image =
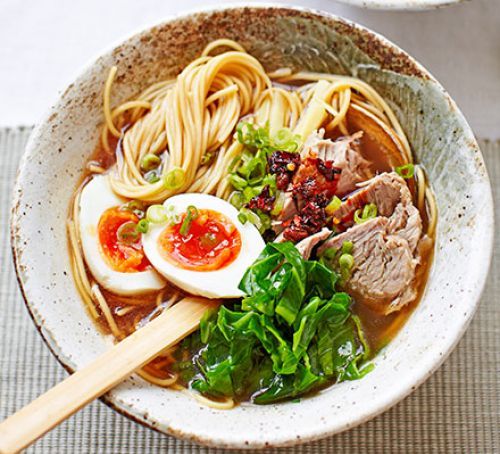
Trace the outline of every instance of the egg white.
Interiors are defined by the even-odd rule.
[[[244,296],[242,291],[238,289],[238,285],[245,272],[258,256],[265,246],[264,241],[255,226],[249,222],[242,224],[238,219],[238,211],[229,202],[211,195],[195,193],[186,193],[170,197],[164,204],[165,208],[179,214],[186,212],[188,206],[192,205],[199,209],[208,209],[222,214],[229,219],[240,233],[241,243],[241,249],[239,255],[228,265],[218,270],[210,271],[198,271],[184,269],[162,257],[158,243],[159,236],[166,227],[166,224],[150,224],[150,228],[147,234],[143,235],[143,246],[146,256],[154,267],[169,281],[191,294],[203,296],[209,298],[227,298]]]
[[[92,274],[98,283],[111,292],[121,295],[134,295],[162,289],[166,284],[163,278],[154,270],[150,270],[129,273],[117,271],[110,267],[102,254],[98,236],[98,224],[103,213],[108,209],[124,204],[126,200],[119,197],[112,191],[107,175],[97,175],[82,189],[79,205],[79,227],[82,247],[86,262]]]

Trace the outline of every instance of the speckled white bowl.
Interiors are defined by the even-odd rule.
[[[338,0],[336,1],[351,5],[369,9],[392,10],[405,10],[410,11],[427,10],[441,8],[463,2],[464,0]]]
[[[204,407],[185,394],[152,386],[137,378],[131,378],[106,395],[103,400],[121,413],[162,432],[207,445],[238,448],[291,445],[337,433],[361,423],[383,412],[406,396],[432,374],[450,352],[464,332],[477,306],[486,277],[492,249],[493,215],[491,191],[483,160],[471,130],[455,104],[432,76],[403,51],[377,34],[339,18],[323,13],[283,7],[252,7],[224,9],[191,15],[161,24],[134,35],[87,66],[64,92],[33,132],[21,163],[15,192],[12,221],[12,243],[18,278],[29,310],[44,339],[60,362],[69,370],[79,369],[108,348],[111,341],[99,333],[86,313],[73,281],[66,245],[65,221],[71,194],[80,177],[84,163],[95,146],[102,121],[101,94],[109,66],[118,64],[119,72],[113,95],[114,103],[125,100],[153,82],[175,74],[211,40],[225,36],[238,40],[270,70],[286,65],[296,68],[354,74],[372,84],[392,105],[408,135],[418,160],[424,164],[436,194],[440,213],[435,260],[425,296],[405,327],[376,359],[376,369],[362,380],[336,385],[300,402],[266,406],[242,405],[230,411],[219,411]]]

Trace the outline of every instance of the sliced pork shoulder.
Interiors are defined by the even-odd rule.
[[[323,228],[322,230],[298,242],[295,246],[305,260],[309,259],[313,250],[320,242],[325,240],[332,234],[331,230],[327,228]],[[285,240],[281,237],[281,241]],[[275,240],[278,241],[278,238]]]
[[[412,196],[404,179],[392,171],[392,173],[383,173],[367,181],[355,192],[350,195],[333,214],[334,222],[344,223],[348,225],[352,224],[352,219],[355,211],[362,208],[369,203],[374,203],[377,207],[377,215],[390,218],[390,229],[392,233],[397,233],[409,243],[412,253],[415,249],[422,232],[422,221],[419,213],[412,201]]]
[[[378,210],[378,216],[361,224],[355,224],[344,232],[326,241],[318,250],[318,254],[331,247],[339,249],[345,241],[351,241],[353,245],[354,266],[346,287],[359,301],[367,304],[387,314],[400,309],[406,304],[415,299],[417,293],[414,283],[416,266],[419,262],[417,247],[422,235],[422,222],[420,214],[412,202],[411,194],[404,180],[397,175],[392,173],[379,175],[368,182],[357,192],[349,197],[335,213],[334,218],[341,212],[343,216],[369,203],[376,203]]]
[[[407,241],[398,235],[389,234],[389,219],[384,217],[378,217],[362,224],[357,225],[325,242],[318,250],[318,255],[328,248],[340,249],[345,241],[349,241],[353,243],[354,268],[350,277],[346,284],[346,289],[361,302],[369,305],[385,314],[396,311],[416,297],[416,291],[412,285],[418,260],[414,258]]]

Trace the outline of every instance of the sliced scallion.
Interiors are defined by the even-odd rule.
[[[201,236],[200,241],[201,245],[207,249],[215,247],[218,243],[217,237],[215,233],[209,232]]]
[[[161,180],[161,179],[156,171],[151,171],[144,175],[146,181],[147,181],[151,184],[153,184]]]
[[[325,208],[327,215],[331,216],[337,209],[341,207],[342,202],[340,198],[336,196],[334,196],[330,202]]]
[[[350,241],[344,241],[342,245],[342,253],[345,254],[352,254],[353,248],[353,243]]]
[[[131,200],[125,204],[120,208],[121,210],[133,212],[135,214],[140,217],[143,216],[145,210],[145,206],[143,202],[139,200]]]
[[[191,205],[187,207],[186,215],[179,230],[179,232],[182,236],[186,236],[188,234],[192,224],[193,220],[194,220],[198,217],[199,213],[197,208],[192,205]]]
[[[229,178],[229,180],[234,188],[241,191],[242,190],[246,187],[247,187],[248,184],[246,180],[240,176],[236,174],[231,174]]]
[[[167,211],[163,205],[156,204],[158,205],[151,205],[147,210],[146,215],[146,219],[150,222],[156,224],[160,224],[166,222],[168,219]]]
[[[351,275],[351,271],[354,265],[354,258],[351,254],[345,253],[343,253],[339,258],[338,262],[339,264],[341,278],[344,283],[349,279]]]
[[[347,253],[343,253],[340,257],[339,260],[339,264],[341,271],[350,271],[354,265],[354,259],[352,255]]]
[[[116,233],[118,241],[127,244],[133,244],[139,241],[141,234],[142,233],[138,231],[136,222],[129,221],[124,223],[118,228]]]
[[[286,196],[285,192],[281,191],[279,191],[276,197],[276,199],[273,208],[270,213],[273,216],[278,216],[281,212],[283,210],[286,197]]]
[[[248,222],[252,223],[260,232],[264,226],[262,221],[258,214],[247,208],[242,208],[239,213],[238,218],[242,223]]]
[[[149,221],[146,219],[141,219],[137,224],[137,230],[141,233],[147,233],[149,229]]]
[[[206,152],[202,157],[201,161],[201,165],[206,165],[212,162],[215,156],[215,152],[211,151],[213,152]]]
[[[184,185],[186,176],[183,169],[179,167],[175,167],[167,173],[164,177],[164,182],[166,189],[171,190],[175,190],[179,189]]]
[[[243,194],[239,191],[233,191],[229,198],[229,202],[235,207],[238,209],[242,207],[244,203]]]
[[[403,178],[405,179],[409,179],[414,177],[415,170],[415,166],[413,164],[409,163],[395,168],[395,172]]]
[[[145,171],[150,171],[159,167],[161,163],[161,158],[154,154],[150,153],[148,153],[142,157],[140,164],[142,170]]]
[[[354,216],[354,222],[358,224],[361,224],[367,221],[376,217],[377,215],[377,207],[374,203],[370,203],[366,205],[365,205],[363,209],[359,209],[355,211]]]
[[[239,212],[237,217],[239,221],[243,224],[245,224],[248,220],[248,219],[245,213]]]

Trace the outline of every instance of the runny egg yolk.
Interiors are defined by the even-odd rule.
[[[129,273],[145,271],[150,268],[150,263],[144,253],[140,239],[140,233],[137,232],[137,240],[124,242],[119,240],[118,235],[118,231],[121,226],[127,223],[136,223],[140,220],[135,214],[129,211],[121,210],[117,207],[106,210],[101,216],[98,226],[98,234],[101,252],[109,266],[116,271]]]
[[[182,232],[182,226],[188,214],[183,215],[180,222],[166,228],[160,235],[158,239],[158,248],[163,258],[185,269],[197,271],[214,271],[225,267],[236,259],[241,249],[241,240],[240,233],[232,222],[224,215],[216,211],[201,209],[196,217],[190,221],[188,232]]]

